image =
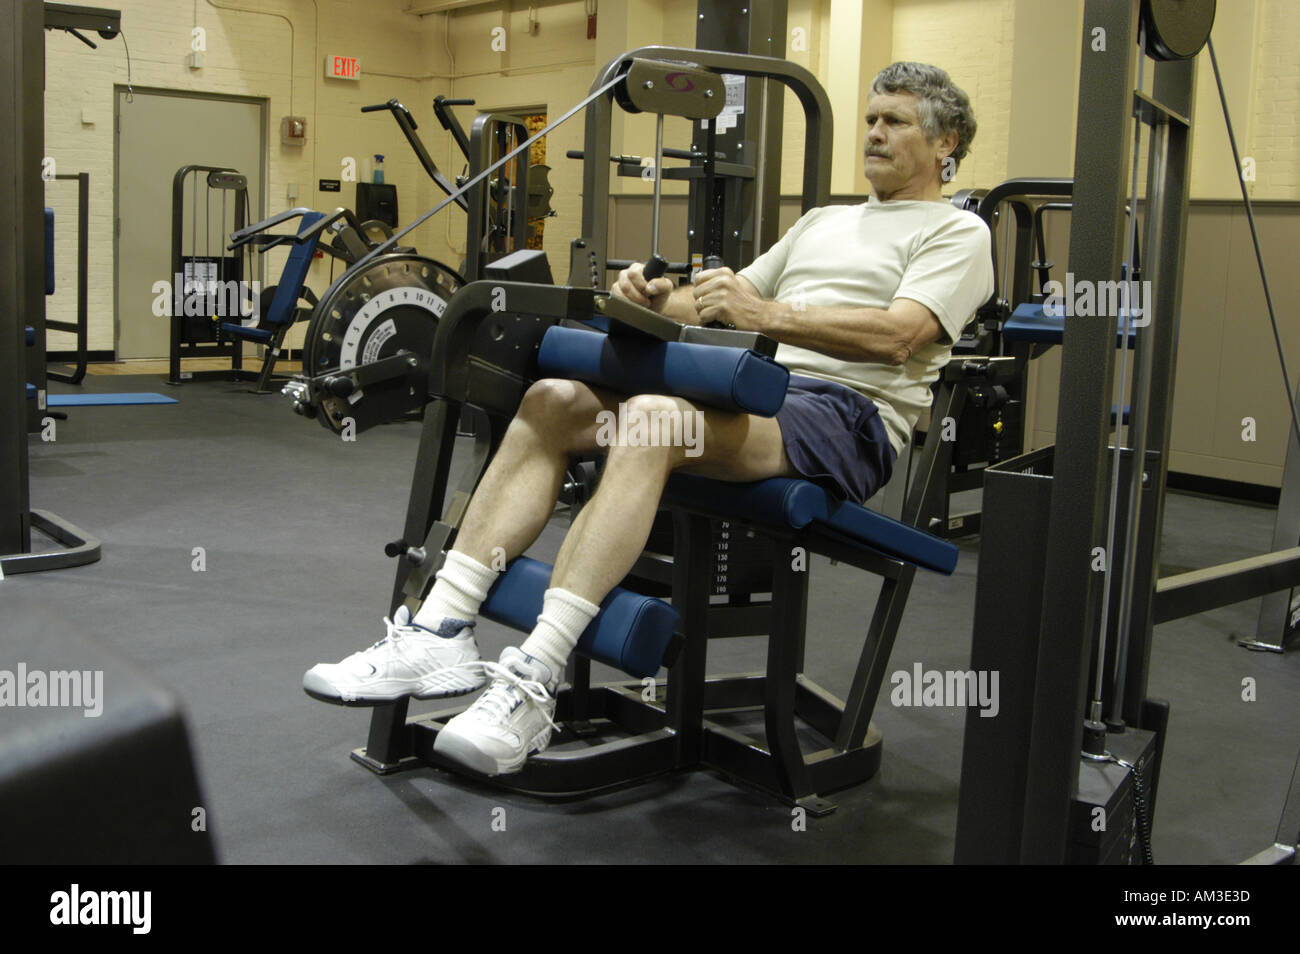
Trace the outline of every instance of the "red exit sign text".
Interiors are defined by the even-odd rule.
[[[325,59],[325,74],[327,78],[331,78],[351,80],[359,80],[360,74],[359,58],[340,55],[327,55]]]

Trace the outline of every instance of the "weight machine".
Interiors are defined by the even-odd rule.
[[[1148,314],[1135,336],[1132,402],[1127,440],[1111,442],[1117,329],[1107,317],[1065,320],[1057,444],[987,469],[971,667],[1002,672],[1001,717],[991,721],[967,714],[955,858],[960,863],[1147,862],[1169,704],[1146,697],[1153,625],[1293,586],[1300,577],[1300,547],[1159,580],[1159,533],[1163,515],[1189,184],[1189,157],[1196,54],[1207,44],[1215,12],[1214,0],[1176,5],[1148,0],[1086,0],[1077,137],[1076,151],[1069,263],[1078,281],[1115,281],[1136,246],[1138,215],[1125,216],[1126,197],[1114,185],[1129,180],[1134,192],[1126,204],[1137,212],[1136,126],[1147,130],[1147,192],[1142,227]],[[1153,95],[1141,91],[1146,58],[1155,60]],[[1294,792],[1281,825],[1294,831]],[[1097,35],[1108,38],[1105,51],[1092,46]]]
[[[544,753],[498,784],[527,793],[565,796],[623,785],[666,772],[706,765],[818,815],[835,809],[821,794],[864,781],[879,764],[881,740],[869,721],[913,575],[918,567],[951,573],[957,550],[914,528],[847,503],[820,519],[860,519],[857,530],[823,539],[806,520],[794,531],[768,512],[752,525],[747,519],[788,493],[801,494],[812,485],[778,479],[744,486],[687,479],[672,483],[664,504],[675,508],[671,559],[649,551],[628,577],[638,591],[671,592],[683,639],[672,635],[677,623],[660,601],[618,588],[579,645],[556,716],[567,725],[561,741],[589,739],[583,751]],[[400,559],[393,604],[417,602],[454,536],[468,501],[528,383],[540,375],[571,375],[615,389],[668,387],[664,375],[700,388],[705,405],[720,399],[694,370],[721,361],[727,394],[744,393],[751,373],[761,378],[773,370],[774,343],[755,334],[685,326],[583,285],[560,287],[495,281],[470,283],[452,299],[437,326],[429,382],[429,398],[403,537],[387,549]],[[618,57],[597,78],[587,105],[588,166],[605,168],[613,104],[682,115],[688,98],[659,94],[667,75],[687,76],[702,104],[723,87],[718,73],[776,77],[808,104],[805,209],[824,198],[829,122],[825,95],[802,69],[783,61],[733,54],[650,47]],[[848,699],[837,699],[802,675],[807,575],[790,568],[789,547],[814,541],[820,551],[886,577]],[[353,758],[382,774],[424,762],[453,768],[433,750],[437,734],[452,710],[407,719],[408,700],[373,707],[368,743]],[[531,628],[550,569],[523,557],[509,566],[483,607],[484,616],[518,628]],[[709,638],[769,634],[767,672],[705,679],[705,656]],[[715,527],[720,518],[755,527],[767,565],[740,573],[719,550]],[[455,419],[469,405],[481,412],[471,466],[456,489],[448,485]],[[592,686],[589,660],[601,660],[647,680],[666,664],[670,676],[647,700],[642,683]],[[761,743],[707,718],[712,710],[760,709],[767,732]],[[794,733],[797,715],[830,741],[829,747],[806,757]],[[944,463],[943,441],[931,441],[914,500],[924,500],[927,476]],[[619,726],[629,737],[596,743],[593,734]],[[750,393],[773,398],[785,390],[769,381]],[[698,348],[678,366],[674,347]],[[719,592],[730,597],[726,606],[710,605]],[[602,204],[597,192],[588,194],[588,206]],[[508,304],[499,312],[493,305],[498,295]],[[712,119],[707,109],[685,115]],[[855,547],[869,539],[870,556]]]

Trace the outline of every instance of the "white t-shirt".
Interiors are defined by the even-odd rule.
[[[883,202],[873,196],[863,205],[819,207],[802,216],[780,241],[741,272],[765,299],[816,306],[888,308],[895,298],[907,298],[925,305],[936,315],[947,337],[917,350],[902,366],[844,361],[807,349],[780,343],[776,357],[790,371],[846,385],[869,397],[877,406],[896,453],[909,441],[919,416],[931,403],[930,387],[950,358],[952,346],[977,309],[994,291],[989,229],[977,215],[956,208],[947,201],[895,200]]]

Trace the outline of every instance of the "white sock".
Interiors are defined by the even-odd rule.
[[[482,603],[499,573],[452,549],[448,552],[443,566],[436,575],[435,583],[428,596],[415,615],[414,623],[436,632],[446,619],[462,621],[464,625],[474,623]]]
[[[583,632],[599,611],[599,606],[571,592],[557,588],[545,590],[543,608],[533,631],[520,647],[521,651],[542,661],[550,668],[553,678],[559,680],[563,673],[567,659],[572,652]]]

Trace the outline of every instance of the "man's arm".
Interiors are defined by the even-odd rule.
[[[938,319],[928,307],[909,298],[896,298],[887,309],[864,307],[832,307],[768,301],[761,297],[751,282],[725,268],[701,273],[690,292],[699,303],[696,309],[700,323],[720,319],[740,329],[760,332],[782,343],[816,351],[844,361],[902,365],[920,348],[944,338],[944,332]]]

